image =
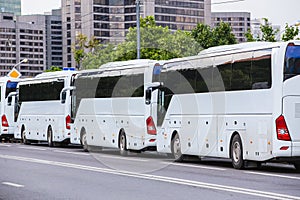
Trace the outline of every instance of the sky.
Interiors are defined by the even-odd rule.
[[[283,29],[286,23],[292,25],[300,21],[300,0],[215,0],[211,0],[212,4],[212,12],[221,11],[238,11],[251,12],[251,19],[258,18],[268,18],[270,22],[275,25],[281,25]],[[44,14],[44,12],[49,12],[53,9],[61,8],[61,0],[22,0],[22,14]],[[214,4],[222,2],[232,2],[232,3],[228,3]],[[237,1],[233,2],[232,1]]]

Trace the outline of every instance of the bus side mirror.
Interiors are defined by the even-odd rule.
[[[63,105],[66,101],[66,95],[67,97],[66,92],[67,91],[63,91],[61,94],[61,102]]]
[[[76,87],[72,86],[70,87],[64,88],[61,93],[60,96],[61,103],[64,104],[66,101],[67,95],[67,91],[71,91],[76,89]]]
[[[147,105],[151,104],[152,89],[150,88],[148,88],[145,93],[145,104]]]

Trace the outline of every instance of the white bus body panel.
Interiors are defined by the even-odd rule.
[[[47,141],[47,132],[49,125],[52,129],[53,133],[53,142],[60,142],[68,138],[69,138],[66,128],[65,119],[66,118],[65,113],[65,105],[60,103],[60,101],[49,101],[45,104],[42,100],[41,102],[23,102],[21,107],[20,112],[17,130],[15,133],[15,138],[21,139],[21,130],[23,125],[26,131],[26,139],[30,140]]]
[[[264,91],[254,91],[250,93],[246,91],[242,92],[231,92],[229,96],[226,92],[204,94],[174,95],[170,103],[166,117],[161,129],[158,134],[157,149],[160,152],[171,153],[171,137],[175,130],[178,133],[181,140],[181,146],[183,154],[192,155],[218,157],[229,157],[229,145],[232,134],[236,132],[240,134],[244,147],[244,159],[255,160],[266,160],[271,158],[271,146],[267,144],[272,140],[272,90],[266,90]],[[243,104],[238,102],[244,102]]]
[[[300,81],[300,77],[296,76],[285,81],[283,87],[283,115],[285,118],[286,122],[292,142],[291,143],[291,156],[300,156],[300,93],[299,89]]]

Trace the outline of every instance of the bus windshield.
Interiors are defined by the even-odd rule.
[[[300,46],[295,46],[297,45],[289,44],[287,48],[285,57],[284,70],[284,80],[286,80],[294,76],[299,75],[300,75]]]

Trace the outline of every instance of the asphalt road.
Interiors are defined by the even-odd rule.
[[[125,157],[119,156],[116,150],[105,149],[99,152],[89,153],[83,152],[81,148],[73,146],[65,148],[50,148],[42,144],[33,145],[13,144],[2,144],[0,146],[0,199],[6,200],[58,199],[122,199],[126,200],[145,199],[153,200],[178,199],[277,199],[300,199],[300,173],[297,173],[292,165],[276,164],[265,165],[258,169],[234,170],[229,161],[208,159],[203,161],[193,160],[182,163],[175,163],[165,155],[159,155],[155,153],[131,154]]]

